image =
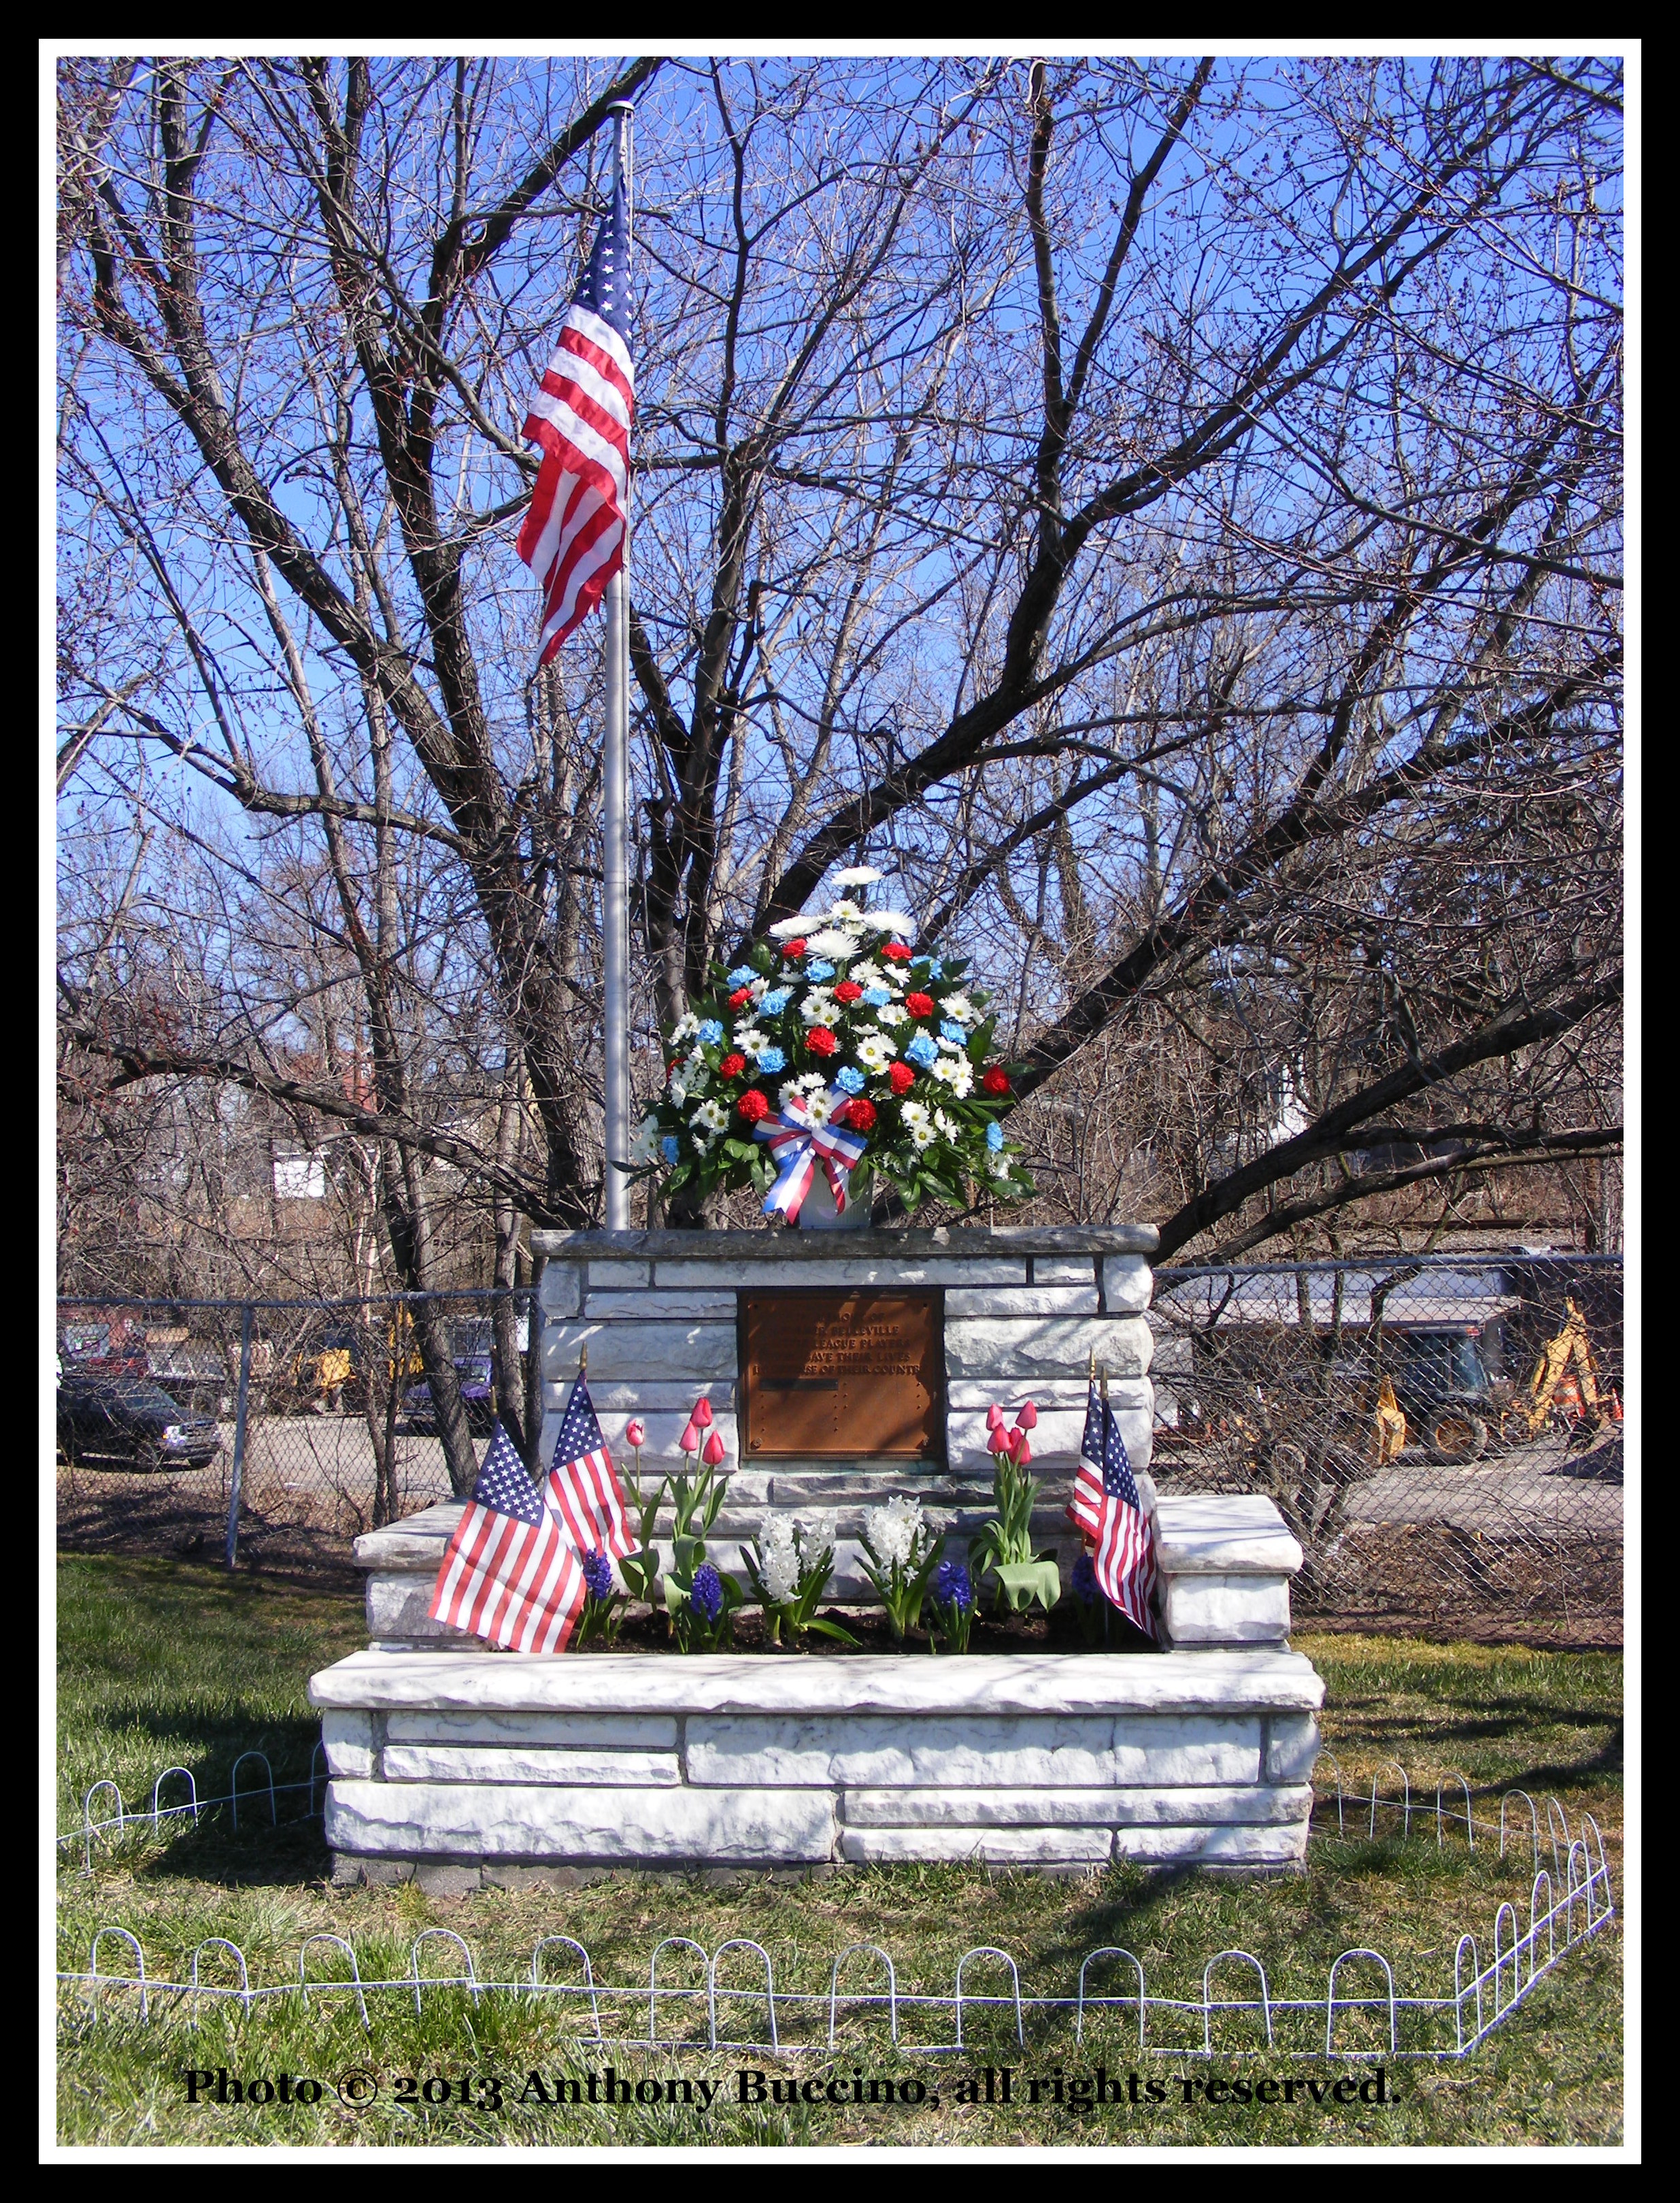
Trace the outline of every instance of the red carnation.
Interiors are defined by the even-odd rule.
[[[981,1083],[985,1092],[995,1096],[1003,1096],[1011,1092],[1010,1082],[1001,1065],[993,1064],[983,1072]]]
[[[756,1125],[769,1113],[769,1103],[763,1092],[755,1089],[750,1090],[740,1096],[736,1104],[737,1113],[748,1123]]]
[[[739,1052],[733,1052],[724,1057],[719,1066],[719,1075],[725,1079],[733,1079],[741,1075],[746,1067],[746,1058]]]
[[[784,946],[782,953],[785,959],[796,959],[803,956],[806,954],[807,942],[802,938],[788,941]]]
[[[842,1119],[859,1132],[867,1133],[874,1128],[877,1121],[877,1112],[874,1103],[865,1097],[858,1096],[849,1102],[843,1110],[835,1112],[831,1122]]]
[[[838,1045],[834,1031],[824,1026],[813,1025],[807,1035],[807,1047],[812,1054],[826,1058],[834,1054]]]
[[[933,998],[925,993],[917,991],[908,994],[905,998],[905,1007],[912,1017],[920,1019],[929,1019],[934,1015],[935,1005]]]
[[[901,1096],[907,1092],[914,1084],[915,1073],[912,1068],[905,1063],[895,1061],[888,1069],[889,1082],[895,1095]]]
[[[739,1009],[749,1001],[751,995],[750,987],[744,986],[733,992],[728,997],[728,1006],[733,1009]]]
[[[840,983],[834,989],[835,999],[843,1003],[851,1004],[862,999],[864,989],[858,983],[848,979]]]
[[[914,953],[910,947],[901,942],[894,942],[885,944],[879,952],[884,959],[895,963],[904,963],[911,960]]]

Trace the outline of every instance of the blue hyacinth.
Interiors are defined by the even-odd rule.
[[[936,1603],[941,1606],[966,1612],[973,1605],[973,1591],[968,1570],[961,1563],[946,1561],[940,1563],[935,1579],[934,1592]]]
[[[665,1162],[674,1164],[679,1160],[680,1144],[676,1136],[668,1133],[661,1138],[661,1151]]]
[[[816,959],[805,965],[805,976],[813,982],[825,981],[834,977],[836,968],[832,963]]]
[[[597,1600],[604,1600],[611,1595],[613,1589],[613,1574],[610,1562],[605,1554],[592,1549],[581,1556],[581,1570],[589,1592]]]
[[[864,990],[862,999],[865,1005],[874,1007],[884,1007],[889,1003],[892,998],[886,988],[870,987]]]
[[[732,990],[750,983],[757,975],[750,966],[737,967],[728,974],[726,983]]]
[[[986,1143],[988,1149],[994,1153],[1000,1151],[1004,1145],[1004,1135],[1001,1127],[996,1121],[987,1123],[986,1132]]]
[[[765,995],[759,1006],[760,1013],[773,1016],[781,1014],[787,1007],[792,998],[792,989],[783,986],[771,990]]]
[[[926,1032],[918,1032],[903,1051],[907,1060],[924,1068],[930,1068],[939,1059],[939,1051],[936,1042]]]
[[[1088,1552],[1082,1552],[1076,1562],[1072,1572],[1071,1588],[1074,1597],[1085,1605],[1093,1604],[1101,1594],[1093,1563]]]
[[[689,1595],[691,1608],[709,1623],[716,1621],[722,1609],[723,1594],[719,1572],[710,1562],[704,1562],[695,1572]]]
[[[865,1083],[864,1076],[861,1071],[848,1065],[836,1073],[834,1083],[846,1093],[854,1096],[862,1092]]]
[[[757,1059],[759,1072],[768,1076],[779,1072],[786,1067],[786,1056],[784,1051],[778,1047],[769,1046],[759,1051]]]
[[[715,1019],[707,1019],[700,1024],[697,1036],[698,1042],[703,1045],[720,1045],[723,1038],[723,1028],[721,1023]]]

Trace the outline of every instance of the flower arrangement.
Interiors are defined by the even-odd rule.
[[[632,1158],[640,1176],[663,1174],[664,1192],[754,1187],[765,1195],[765,1211],[793,1222],[819,1167],[833,1190],[836,1211],[863,1195],[871,1172],[889,1184],[910,1211],[928,1198],[968,1207],[977,1185],[1002,1200],[1023,1200],[1035,1190],[1001,1123],[1014,1098],[1011,1069],[992,1053],[995,1023],[982,990],[965,984],[966,962],[912,948],[915,920],[896,909],[867,909],[843,896],[823,912],[776,924],[732,970],[714,966],[709,988],[665,1035],[666,1084],[637,1132]],[[861,865],[836,875],[841,889],[863,888],[881,875]]]
[[[924,1521],[920,1502],[895,1495],[884,1506],[867,1510],[860,1539],[864,1555],[864,1568],[885,1606],[893,1637],[901,1640],[920,1621],[922,1604],[941,1552],[943,1535]]]
[[[970,1562],[979,1562],[982,1581],[988,1574],[994,1580],[994,1596],[999,1610],[1019,1611],[1035,1600],[1048,1611],[1060,1595],[1059,1571],[1053,1556],[1034,1551],[1030,1519],[1040,1482],[1025,1473],[1032,1456],[1029,1433],[1037,1425],[1036,1406],[1030,1400],[1019,1410],[1013,1430],[1006,1427],[1004,1410],[994,1403],[987,1411],[988,1447],[993,1456],[995,1513],[970,1547]]]

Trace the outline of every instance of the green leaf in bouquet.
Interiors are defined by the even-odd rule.
[[[749,1164],[756,1161],[762,1150],[730,1135],[722,1141],[722,1153],[734,1161]]]

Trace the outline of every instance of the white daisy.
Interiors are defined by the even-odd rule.
[[[733,1046],[738,1051],[751,1055],[755,1055],[768,1044],[765,1034],[749,1025],[738,1026],[734,1033]]]
[[[913,1126],[924,1124],[928,1121],[929,1114],[927,1106],[918,1101],[909,1100],[902,1102],[900,1112],[903,1121]]]
[[[778,1092],[778,1105],[785,1111],[793,1099],[805,1102],[813,1092],[826,1091],[828,1082],[822,1073],[805,1074],[780,1086]]]
[[[936,1108],[934,1112],[934,1122],[943,1137],[954,1143],[958,1137],[958,1128],[943,1110]]]
[[[869,885],[884,877],[878,869],[865,864],[842,869],[834,876],[836,885],[843,888]]]
[[[940,1035],[938,1038],[937,1045],[943,1052],[960,1054],[964,1052],[964,1043],[951,1039]]]
[[[908,1013],[901,1007],[895,1004],[888,1004],[876,1008],[875,1014],[877,1022],[883,1026],[892,1028],[907,1021]]]
[[[899,983],[893,974],[870,960],[853,964],[849,975],[853,981],[864,988],[897,986]]]
[[[893,1060],[893,1050],[881,1036],[874,1033],[866,1033],[857,1042],[856,1051],[858,1060],[866,1072],[879,1072],[886,1069]]]
[[[910,1130],[913,1146],[918,1150],[924,1150],[934,1143],[936,1135],[932,1125],[925,1122],[913,1125]]]
[[[660,1127],[657,1117],[649,1113],[639,1125],[632,1144],[631,1153],[632,1160],[642,1163],[652,1162],[659,1155]]]
[[[728,1120],[727,1108],[715,1099],[702,1102],[689,1120],[691,1126],[698,1131],[704,1131],[716,1134],[726,1128]]]
[[[832,1029],[839,1023],[844,1013],[831,992],[824,989],[811,989],[800,1006],[801,1019],[809,1026],[821,1025]]]
[[[811,1092],[806,1100],[806,1110],[812,1125],[822,1126],[827,1124],[839,1100],[845,1098],[824,1090]]]
[[[965,1098],[971,1090],[973,1080],[972,1066],[965,1056],[941,1057],[932,1067],[932,1076],[949,1086],[958,1098]]]
[[[670,1073],[668,1090],[670,1100],[680,1107],[687,1097],[688,1088],[682,1074],[684,1067],[681,1065]]]
[[[670,1037],[671,1043],[675,1048],[699,1033],[700,1020],[693,1013],[688,1012],[674,1026]]]
[[[861,919],[863,913],[861,907],[852,901],[844,899],[835,901],[830,907],[829,918],[837,924]]]
[[[978,1021],[978,1013],[968,998],[960,993],[953,993],[944,997],[939,1005],[941,1016],[970,1025]]]

